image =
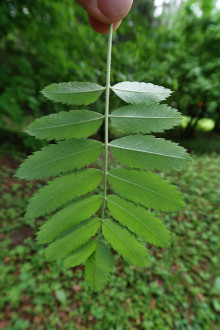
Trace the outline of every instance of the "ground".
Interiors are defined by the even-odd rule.
[[[172,230],[172,245],[170,249],[160,249],[149,246],[151,258],[150,265],[144,269],[131,266],[115,255],[117,266],[111,277],[109,284],[102,293],[96,294],[89,290],[83,278],[83,266],[74,269],[66,270],[63,266],[61,261],[48,263],[44,258],[44,248],[36,244],[35,234],[43,219],[37,220],[33,228],[24,221],[23,217],[29,196],[43,183],[20,181],[12,177],[21,159],[16,155],[16,159],[1,156],[0,165],[1,198],[0,203],[0,249],[1,259],[0,284],[1,288],[0,311],[0,329],[51,329],[136,329],[163,330],[174,329],[217,330],[220,326],[220,304],[219,300],[220,288],[219,232],[220,198],[220,155],[213,153],[207,155],[193,156],[194,160],[184,171],[161,174],[179,186],[184,195],[186,206],[185,210],[171,215],[160,214],[166,224]]]

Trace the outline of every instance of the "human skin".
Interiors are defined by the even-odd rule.
[[[96,32],[103,33],[108,33],[109,29],[109,24],[113,24],[113,29],[116,30],[119,26],[122,20],[129,12],[133,3],[133,0],[76,0],[87,12],[90,25]]]

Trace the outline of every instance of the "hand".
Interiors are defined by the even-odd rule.
[[[133,0],[76,0],[87,12],[90,25],[96,32],[103,33],[108,33],[109,29],[109,24],[113,24],[113,29],[116,30],[119,26],[122,20],[129,12],[133,3]]]

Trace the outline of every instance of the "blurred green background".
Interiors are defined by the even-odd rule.
[[[44,182],[31,182],[19,181],[12,176],[24,157],[39,148],[43,144],[21,132],[34,118],[69,108],[49,102],[38,91],[53,82],[72,81],[90,81],[105,85],[105,63],[107,40],[106,36],[95,33],[89,26],[85,12],[71,0],[2,0],[0,4],[0,156],[0,285],[1,289],[0,306],[0,329],[118,329],[137,329],[162,330],[175,329],[216,330],[220,328],[220,246],[219,242],[220,158],[220,0],[135,0],[131,12],[114,35],[112,61],[112,84],[125,80],[149,82],[171,88],[174,92],[167,102],[185,115],[182,125],[164,136],[183,144],[192,154],[195,161],[182,171],[162,173],[172,182],[179,186],[184,195],[187,207],[177,214],[161,215],[172,232],[172,247],[166,250],[150,247],[151,263],[145,270],[128,265],[116,256],[118,266],[114,272],[106,289],[98,295],[90,291],[83,279],[83,266],[72,270],[65,270],[61,262],[46,263],[42,248],[35,243],[35,232],[44,219],[37,219],[34,230],[23,218],[29,196]],[[96,111],[103,112],[103,98],[90,107]],[[124,134],[111,126],[110,139]],[[119,101],[112,97],[111,108],[119,106]],[[103,128],[96,137],[103,139]],[[115,160],[110,157],[110,166],[115,166]]]

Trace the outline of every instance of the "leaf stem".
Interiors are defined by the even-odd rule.
[[[110,84],[111,64],[111,59],[112,43],[113,25],[112,23],[109,27],[108,43],[107,56],[107,60],[106,81],[106,88],[105,109],[105,150],[104,171],[104,183],[103,196],[103,200],[101,218],[101,224],[99,229],[99,233],[100,233],[102,224],[103,224],[105,211],[107,192],[107,181],[108,161],[108,130],[109,122],[108,124],[109,116],[109,104],[110,88]]]

